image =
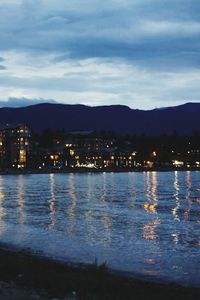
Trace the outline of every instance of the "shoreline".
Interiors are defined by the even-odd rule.
[[[161,283],[133,278],[119,273],[108,270],[106,264],[98,265],[96,261],[92,265],[81,264],[65,263],[48,258],[43,256],[39,253],[32,253],[30,248],[19,251],[15,248],[11,248],[7,245],[0,244],[0,281],[13,282],[19,287],[30,291],[37,290],[47,297],[46,299],[50,299],[55,296],[58,299],[73,299],[71,298],[64,298],[68,295],[72,295],[74,299],[134,299],[146,299],[152,296],[156,299],[179,299],[200,299],[200,288],[182,286],[172,283]]]
[[[0,170],[0,175],[16,175],[47,174],[53,174],[51,173],[58,174],[67,174],[72,173],[79,174],[92,173],[96,174],[103,173],[126,173],[130,172],[132,173],[153,172],[170,172],[181,171],[179,172],[193,171],[197,172],[200,171],[200,168],[118,168],[120,169],[112,168],[99,169],[91,168],[71,168],[69,169],[44,169],[40,170],[36,169],[26,169],[14,170],[10,169],[3,171]]]

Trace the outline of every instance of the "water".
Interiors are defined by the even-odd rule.
[[[97,258],[99,264],[106,261],[108,266],[112,269],[128,272],[134,276],[172,282],[192,286],[200,286],[200,172],[186,172],[118,173],[78,174],[10,175],[0,176],[0,242],[21,248],[30,247],[35,251],[42,250],[45,255],[65,261],[91,263]]]

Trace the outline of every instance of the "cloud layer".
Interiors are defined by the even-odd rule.
[[[123,104],[139,108],[149,108],[172,105],[190,101],[198,103],[200,90],[199,83],[200,73],[199,69],[200,59],[199,45],[200,41],[200,2],[195,0],[112,0],[108,1],[90,0],[58,0],[2,0],[0,4],[1,19],[0,24],[0,99],[4,100],[9,98],[44,99],[55,99],[64,103],[81,103],[93,105],[108,104]]]
[[[56,103],[56,101],[51,99],[43,100],[45,99],[34,99],[20,98],[22,99],[14,98],[10,98],[6,101],[0,101],[0,107],[24,107],[28,106],[33,105],[44,103]]]

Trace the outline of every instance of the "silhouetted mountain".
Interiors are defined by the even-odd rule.
[[[74,105],[52,104],[44,103],[46,104],[39,104],[26,107],[16,108],[0,108],[0,122],[11,123],[27,123],[34,129],[32,130],[39,132],[46,128],[51,128],[55,129],[60,128],[64,128],[68,131],[107,130],[112,130],[119,133],[129,133],[153,135],[164,134],[162,133],[170,134],[175,131],[179,134],[191,135],[196,130],[200,131],[200,103],[189,103],[174,107],[170,107],[163,109],[156,109],[147,111],[130,109],[130,107],[119,105],[92,107],[81,105]]]

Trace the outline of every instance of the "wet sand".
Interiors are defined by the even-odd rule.
[[[23,251],[19,251],[7,248],[0,246],[0,299],[10,300],[15,299],[69,299],[74,300],[79,299],[83,300],[98,299],[115,299],[113,300],[131,299],[200,299],[200,288],[184,287],[172,284],[161,284],[132,279],[118,274],[114,274],[110,272],[105,265],[98,266],[97,264],[87,265],[88,266],[79,264],[75,265],[65,264],[45,258],[38,254],[34,256],[29,250]]]

